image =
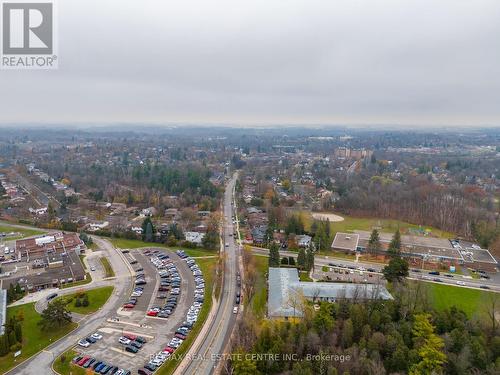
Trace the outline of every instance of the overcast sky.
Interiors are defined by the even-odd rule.
[[[59,69],[55,71],[0,71],[0,123],[24,122],[43,123],[96,123],[133,122],[162,124],[189,123],[197,124],[210,123],[244,125],[267,124],[350,124],[458,125],[500,125],[500,0],[368,0],[364,1],[308,0],[183,1],[157,0],[59,0]]]

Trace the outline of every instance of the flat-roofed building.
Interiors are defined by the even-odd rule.
[[[49,254],[59,254],[71,251],[73,251],[79,254],[86,249],[83,241],[79,237],[77,233],[68,233],[58,232],[53,234],[30,238],[17,240],[16,243],[16,251],[19,252],[21,257],[25,257],[30,260],[45,257]]]
[[[358,247],[359,239],[359,234],[353,233],[345,233],[337,232],[331,247],[333,250],[344,251],[349,251],[353,252],[357,251]]]
[[[393,298],[384,286],[379,284],[366,284],[323,282],[301,282],[298,274],[298,270],[294,268],[277,268],[269,267],[268,286],[268,317],[275,318],[302,317],[304,300],[322,301],[333,302],[342,299],[359,300],[370,300],[381,299],[385,300]]]

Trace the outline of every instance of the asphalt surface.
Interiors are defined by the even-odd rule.
[[[189,375],[196,374],[200,374],[207,375],[212,374],[219,363],[218,359],[222,357],[226,343],[230,336],[235,325],[237,314],[232,313],[235,302],[237,287],[237,279],[239,248],[232,235],[234,230],[232,220],[233,208],[232,210],[233,195],[236,178],[236,173],[227,184],[224,196],[224,227],[223,233],[225,260],[224,281],[222,287],[222,297],[219,303],[216,315],[206,336],[191,360],[190,364],[184,369],[183,374]]]
[[[181,277],[181,290],[177,307],[169,318],[147,317],[146,312],[150,307],[164,305],[166,300],[156,299],[159,277],[156,267],[151,263],[150,258],[144,254],[145,248],[138,250],[131,250],[129,254],[125,254],[128,260],[133,258],[139,262],[133,265],[134,269],[143,268],[147,282],[142,296],[138,297],[138,302],[134,309],[120,310],[116,314],[120,321],[103,321],[98,330],[104,338],[86,348],[77,347],[77,351],[118,367],[128,369],[134,374],[147,363],[150,358],[163,349],[174,335],[176,330],[185,319],[186,314],[194,299],[193,294],[195,286],[193,275],[186,262],[179,257],[173,252],[160,248],[148,248],[152,250],[156,250],[169,255],[171,260],[175,263]],[[118,339],[125,332],[144,337],[148,342],[135,354],[125,352],[123,345],[119,344]]]
[[[79,321],[79,327],[72,332],[67,336],[46,348],[6,374],[24,374],[28,375],[51,374],[53,373],[51,365],[54,359],[71,347],[75,345],[78,340],[95,332],[100,326],[104,320],[115,316],[117,310],[128,296],[130,292],[131,282],[131,277],[130,270],[119,252],[108,241],[94,237],[94,240],[107,256],[115,272],[116,278],[108,281],[102,281],[92,284],[91,288],[103,285],[113,285],[115,288],[108,301],[102,309],[91,315],[86,316]],[[68,292],[65,290],[60,294]]]

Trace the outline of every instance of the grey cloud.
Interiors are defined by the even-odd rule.
[[[429,0],[261,1],[195,1],[67,0],[58,2],[59,20],[60,66],[58,71],[0,71],[0,122],[136,122],[172,123],[176,122],[254,124],[288,123],[363,124],[377,123],[469,125],[499,124],[500,54],[498,43],[500,35],[500,2],[493,0],[443,0],[438,2]]]

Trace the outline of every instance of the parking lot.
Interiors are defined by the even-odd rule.
[[[134,374],[152,358],[164,349],[171,341],[179,327],[186,319],[188,312],[192,307],[194,301],[195,283],[192,271],[185,260],[181,259],[177,254],[161,249],[148,249],[152,251],[159,251],[155,254],[167,254],[178,272],[180,279],[180,293],[177,298],[177,304],[168,318],[155,317],[146,315],[151,308],[165,305],[165,298],[157,299],[158,293],[170,296],[171,289],[167,292],[158,292],[160,281],[159,271],[151,260],[151,256],[145,255],[144,250],[131,251],[125,254],[127,260],[132,261],[132,267],[136,270],[143,268],[143,271],[136,271],[137,275],[143,273],[146,284],[140,286],[144,288],[141,295],[137,297],[137,302],[133,308],[119,309],[115,319],[109,320],[96,332],[103,337],[85,347],[77,345],[75,350],[83,355],[90,356],[98,360],[122,369],[130,370]],[[126,345],[119,343],[120,336],[140,336],[145,342],[136,353],[126,351]]]

